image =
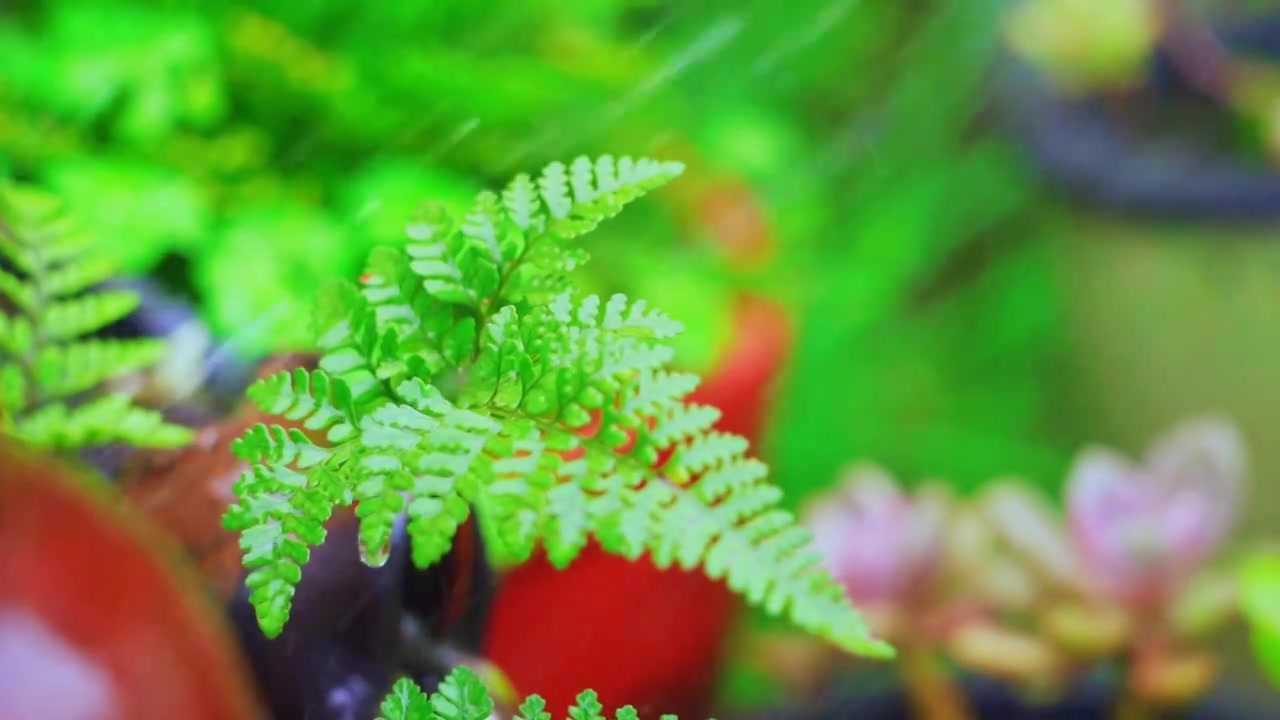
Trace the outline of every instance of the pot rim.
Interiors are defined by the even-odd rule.
[[[1026,63],[1008,57],[997,84],[1004,115],[1014,133],[1048,181],[1084,204],[1122,213],[1185,221],[1260,223],[1280,220],[1280,168],[1235,157],[1193,142],[1135,142],[1135,128],[1115,120],[1098,97],[1071,99],[1056,95]],[[1273,13],[1248,22],[1211,26],[1224,46],[1280,61],[1280,13]],[[1193,97],[1193,92],[1177,78],[1165,54],[1158,50],[1150,65],[1143,88],[1163,97]]]
[[[960,691],[971,701],[977,696],[982,700],[979,717],[1037,718],[1082,717],[1108,718],[1119,693],[1115,677],[1101,669],[1085,675],[1071,685],[1056,702],[1039,704],[1023,699],[1013,687],[997,680],[969,673],[961,673],[959,679]],[[880,678],[876,681],[844,689],[837,687],[813,700],[719,715],[737,720],[832,720],[845,718],[863,720],[909,717],[910,701],[900,680],[895,678]],[[1270,706],[1247,682],[1234,680],[1229,675],[1183,711],[1185,720],[1252,720],[1266,716],[1257,711]]]

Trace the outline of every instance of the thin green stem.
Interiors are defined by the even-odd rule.
[[[929,647],[911,643],[900,647],[900,663],[901,673],[915,711],[915,717],[925,720],[969,720],[975,716],[969,702],[955,682],[953,676],[944,666],[940,657]]]

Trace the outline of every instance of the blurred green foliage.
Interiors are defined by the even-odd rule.
[[[0,154],[9,171],[57,190],[109,243],[128,272],[141,274],[163,267],[169,283],[193,295],[216,332],[253,354],[297,347],[296,305],[321,278],[352,274],[371,243],[396,241],[403,218],[425,197],[465,203],[487,182],[570,153],[623,145],[615,135],[636,132],[601,120],[600,106],[616,105],[618,119],[643,118],[646,112],[627,110],[625,97],[654,62],[621,41],[629,12],[646,12],[645,3],[505,3],[501,9],[454,1],[414,9],[390,2],[359,6],[283,3],[77,2],[25,3],[0,18]],[[624,276],[663,290],[653,299],[697,309],[727,308],[725,280],[664,284],[652,278],[688,263],[633,263]],[[681,233],[669,223],[634,224],[612,244],[625,249],[659,242],[673,253]],[[728,333],[728,315],[703,313],[685,319],[704,338]],[[691,360],[705,343],[687,342]],[[651,136],[665,128],[659,122],[642,131]],[[619,273],[598,283],[617,284]]]
[[[426,196],[460,204],[508,174],[576,153],[633,152],[692,161],[690,174],[654,204],[602,230],[582,281],[597,291],[621,290],[649,298],[690,326],[679,351],[687,364],[705,370],[731,340],[733,295],[744,290],[773,296],[793,310],[801,328],[767,447],[782,483],[797,497],[827,484],[844,461],[871,456],[907,477],[944,475],[968,487],[995,473],[1023,472],[1047,483],[1063,458],[1048,435],[1048,398],[1058,322],[1052,279],[1027,210],[1031,202],[1022,168],[981,119],[1002,4],[993,0],[916,0],[894,3],[849,0],[735,1],[594,0],[337,4],[333,3],[29,0],[10,6],[0,20],[0,166],[62,193],[132,273],[157,273],[193,297],[217,334],[251,355],[296,347],[306,338],[295,318],[323,277],[354,274],[371,244],[397,242],[403,218]],[[727,262],[706,228],[695,222],[697,189],[742,181],[759,204],[775,249],[768,267],[747,270]]]
[[[775,439],[775,469],[799,499],[825,485],[844,463],[871,458],[907,478],[943,477],[968,490],[997,475],[1016,473],[1043,484],[1054,482],[1067,456],[1053,435],[1052,372],[1061,343],[1059,305],[1048,257],[1037,237],[1027,170],[980,122],[992,65],[997,57],[1000,2],[949,3],[946,10],[916,18],[893,77],[856,114],[844,148],[832,148],[846,160],[839,177],[846,201],[829,231],[814,295],[807,302],[798,354],[782,396],[783,406]]]
[[[154,273],[192,297],[219,337],[252,355],[298,347],[308,335],[298,316],[324,277],[355,274],[371,244],[399,242],[401,223],[427,196],[458,205],[514,173],[579,153],[630,153],[685,160],[690,171],[660,196],[599,229],[582,280],[587,289],[643,296],[687,325],[677,349],[685,364],[705,371],[731,340],[734,293],[770,295],[789,308],[799,329],[764,449],[792,503],[828,485],[845,462],[870,457],[905,478],[948,477],[965,489],[1011,471],[1045,484],[1060,476],[1067,450],[1054,440],[1053,373],[1059,338],[1058,302],[1024,170],[983,119],[987,83],[998,52],[998,0],[693,0],[523,0],[341,3],[212,0],[24,0],[0,12],[0,169],[59,191],[130,273]],[[728,183],[744,183],[760,210],[774,249],[767,266],[748,269],[728,262],[697,213],[697,193]],[[772,691],[759,677],[733,686],[737,700]]]
[[[799,334],[791,363],[778,391],[778,406],[766,447],[776,478],[795,506],[831,484],[843,466],[864,458],[882,464],[908,483],[943,477],[965,493],[996,477],[1017,474],[1043,487],[1057,484],[1071,452],[1059,431],[1054,378],[1064,340],[1060,299],[1036,207],[1030,171],[985,118],[993,69],[1000,57],[999,1],[956,2],[855,4],[856,35],[864,44],[846,56],[847,68],[816,73],[813,87],[825,98],[805,101],[808,136],[824,140],[793,174],[821,187],[823,211],[816,214],[797,305]],[[777,701],[781,691],[740,663],[726,677],[725,696],[744,706]],[[803,202],[782,190],[783,203]]]
[[[1240,574],[1242,612],[1250,627],[1251,642],[1258,665],[1267,679],[1274,686],[1280,689],[1280,557],[1272,553],[1249,558],[1242,566]]]

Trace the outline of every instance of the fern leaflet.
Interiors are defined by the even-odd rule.
[[[443,680],[435,693],[428,695],[416,683],[406,678],[398,680],[382,703],[378,720],[488,720],[493,716],[494,704],[483,682],[467,667],[457,667]],[[607,720],[595,692],[588,690],[580,694],[574,706],[568,709],[568,720]],[[539,695],[530,695],[519,707],[516,720],[553,720],[553,716],[546,709],[546,704]],[[632,706],[625,706],[616,711],[615,720],[637,720],[638,714]],[[673,715],[662,715],[660,720],[679,720]]]

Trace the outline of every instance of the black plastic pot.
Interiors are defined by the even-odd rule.
[[[1280,428],[1273,415],[1280,401],[1280,229],[1280,168],[1242,151],[1229,140],[1237,121],[1178,72],[1167,55],[1158,55],[1153,62],[1144,88],[1125,97],[1060,97],[1027,67],[1011,65],[1000,87],[1007,116],[1049,189],[1046,213],[1052,220],[1051,244],[1064,301],[1071,350],[1060,381],[1060,405],[1079,439],[1102,439],[1135,452],[1176,421],[1193,414],[1222,411],[1242,425],[1259,478],[1280,473]],[[1280,60],[1280,15],[1220,29],[1218,35],[1226,47]],[[1280,500],[1278,489],[1260,486],[1247,523],[1261,527]]]
[[[980,678],[966,678],[961,684],[975,714],[974,720],[1113,720],[1117,697],[1114,684],[1095,677],[1080,683],[1062,698],[1050,703],[1037,703],[1027,700],[1000,683]],[[906,693],[896,686],[857,694],[841,694],[805,707],[793,707],[742,714],[734,720],[912,720],[916,717]],[[1267,704],[1219,690],[1193,706],[1180,711],[1156,715],[1161,720],[1262,720],[1273,716]]]
[[[1015,127],[1048,180],[1082,203],[1130,215],[1198,222],[1280,222],[1280,168],[1231,149],[1227,136],[1233,126],[1226,112],[1198,90],[1176,67],[1165,50],[1155,55],[1145,86],[1137,95],[1119,101],[1097,97],[1067,98],[1057,95],[1025,66],[1011,66],[1004,86]],[[1225,47],[1253,56],[1280,60],[1280,16],[1219,29],[1216,34]]]
[[[354,519],[331,529],[325,542],[313,551],[296,594],[290,620],[279,637],[268,640],[260,630],[244,587],[231,602],[229,612],[273,720],[373,720],[381,701],[397,677],[407,674],[429,693],[452,668],[456,651],[478,657],[483,627],[487,621],[496,576],[486,560],[482,539],[474,522],[461,527],[450,554],[423,572],[411,564],[403,516],[394,531],[390,559],[378,569],[364,565],[358,554]]]

